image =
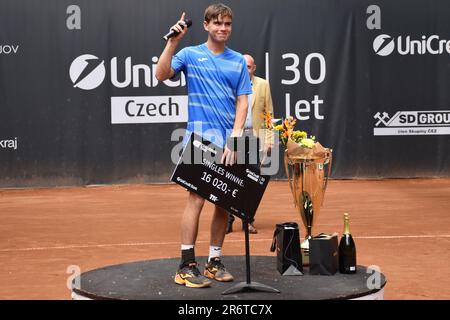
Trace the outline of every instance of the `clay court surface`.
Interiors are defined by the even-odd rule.
[[[188,194],[179,185],[130,185],[71,188],[0,190],[0,299],[71,299],[66,282],[72,271],[79,267],[82,272],[109,265],[141,260],[178,257],[180,248],[179,239],[180,227],[179,222]],[[348,211],[351,219],[351,231],[356,241],[358,265],[377,265],[386,276],[385,299],[450,299],[450,179],[390,179],[386,180],[333,180],[329,183],[323,208],[317,218],[314,233],[342,232],[342,214]],[[294,206],[287,181],[271,181],[256,215],[256,223],[259,233],[250,237],[251,255],[273,255],[269,250],[275,224],[290,221],[301,222],[300,217]],[[207,255],[209,243],[209,225],[214,207],[207,202],[202,214],[196,250],[197,255]],[[240,231],[241,221],[236,221],[233,233],[227,235],[223,251],[224,255],[244,255],[244,234]]]

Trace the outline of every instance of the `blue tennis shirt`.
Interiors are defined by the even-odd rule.
[[[248,95],[252,93],[251,85],[244,57],[239,53],[226,47],[223,53],[215,56],[207,47],[205,43],[200,45],[183,48],[172,59],[172,68],[177,74],[181,71],[185,74],[188,88],[188,120],[186,137],[190,136],[191,132],[198,134],[219,146],[223,147],[226,141],[226,137],[230,135],[234,124],[236,109],[237,95]]]

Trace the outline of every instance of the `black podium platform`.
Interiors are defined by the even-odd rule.
[[[189,288],[174,283],[174,276],[178,266],[179,258],[142,261],[109,266],[82,273],[79,278],[75,278],[72,290],[72,299],[154,300],[163,299],[192,300],[231,300],[235,299],[256,300],[311,300],[334,299],[383,299],[383,293],[386,282],[385,276],[381,274],[380,287],[375,289],[368,288],[368,279],[373,273],[367,273],[367,267],[358,266],[356,274],[348,275],[337,273],[332,276],[309,275],[307,267],[303,276],[281,276],[276,269],[276,256],[255,256],[250,259],[253,280],[278,289],[281,293],[251,292],[223,295],[222,292],[241,281],[245,281],[245,256],[223,256],[223,261],[228,270],[235,276],[235,282],[223,283],[213,281],[212,287],[197,289]],[[198,257],[201,272],[207,257]]]

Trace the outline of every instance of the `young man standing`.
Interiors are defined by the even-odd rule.
[[[171,29],[178,32],[176,36],[169,39],[157,65],[156,76],[158,80],[162,81],[170,78],[181,71],[185,74],[187,80],[188,94],[188,115],[187,135],[194,132],[224,148],[222,162],[226,165],[233,165],[236,161],[236,153],[226,146],[227,137],[240,137],[242,133],[247,114],[248,102],[247,96],[252,93],[250,81],[245,61],[242,55],[228,48],[225,44],[231,35],[233,14],[230,8],[222,4],[212,4],[205,11],[203,26],[208,35],[207,42],[196,46],[184,48],[174,55],[177,45],[187,32],[188,28],[183,28],[185,13],[182,14],[180,19]],[[210,246],[208,261],[205,268],[203,277],[197,266],[194,249],[198,230],[199,218],[205,200],[194,193],[189,192],[188,200],[181,221],[181,262],[175,277],[175,283],[197,288],[211,286],[210,278],[219,281],[232,281],[233,277],[226,269],[221,261],[221,250],[227,227],[227,212],[216,205],[211,225]]]

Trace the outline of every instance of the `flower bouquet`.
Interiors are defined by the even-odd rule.
[[[318,142],[316,140],[315,136],[309,136],[305,131],[297,130],[293,130],[296,123],[296,119],[288,118],[284,119],[281,124],[274,126],[272,116],[268,113],[264,113],[266,129],[277,132],[285,148],[288,158],[293,159],[301,159],[308,160],[321,159],[326,156],[328,151]]]

